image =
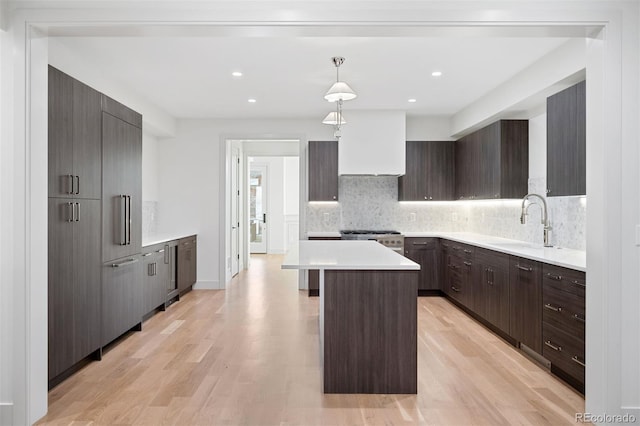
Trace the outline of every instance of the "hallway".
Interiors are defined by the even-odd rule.
[[[93,362],[49,393],[49,413],[39,424],[121,424],[238,425],[321,424],[325,425],[390,424],[574,424],[574,413],[585,411],[583,398],[442,298],[419,298],[418,395],[323,395],[322,391],[318,328],[318,298],[308,298],[305,292],[297,290],[297,271],[280,270],[281,255],[259,255],[251,257],[252,267],[236,276],[226,291],[200,290],[190,292],[177,302],[144,323],[142,332],[133,332],[108,351],[100,362]]]

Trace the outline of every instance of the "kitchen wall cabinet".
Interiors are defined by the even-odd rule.
[[[406,146],[406,172],[404,176],[400,176],[398,182],[398,201],[419,201],[452,200],[454,196],[454,181],[455,177],[454,170],[455,165],[454,156],[454,141],[407,141]]]
[[[144,248],[142,255],[143,266],[142,268],[143,276],[143,289],[142,293],[143,299],[143,313],[147,314],[159,307],[164,310],[168,295],[168,291],[170,284],[170,274],[171,270],[170,255],[171,252],[169,244],[160,244]]]
[[[48,197],[68,198],[101,199],[101,93],[49,65],[48,77]]]
[[[547,98],[547,196],[561,196],[586,195],[586,81],[581,82]]]
[[[49,198],[48,205],[48,380],[52,380],[92,353],[100,348],[100,295],[101,289],[100,228],[101,208],[99,200]]]
[[[542,293],[543,319],[543,356],[552,362],[551,370],[569,382],[580,391],[584,393],[585,373],[585,324],[586,320],[585,309],[585,295],[586,285],[584,273],[552,265],[543,265]]]
[[[455,195],[457,199],[476,199],[521,198],[528,193],[528,120],[500,120],[462,138],[455,143]]]
[[[101,296],[102,316],[102,346],[105,346],[126,332],[134,328],[141,329],[143,311],[142,294],[142,265],[140,254],[131,256],[104,263],[102,270],[102,292]]]
[[[141,194],[142,172],[142,129],[107,112],[103,112],[102,116],[103,184],[103,261],[107,261],[141,253],[141,242],[142,230],[141,226],[142,212]],[[133,114],[126,106],[120,105],[121,115]],[[105,97],[105,101],[110,105],[111,111],[115,109],[115,101]]]
[[[483,249],[476,249],[475,258],[475,268],[473,276],[474,284],[474,311],[481,317],[505,333],[509,333],[509,255]]]
[[[308,145],[308,165],[309,201],[338,201],[338,141],[310,141]]]
[[[511,256],[509,274],[509,303],[510,335],[519,342],[538,353],[542,355],[542,263],[523,258]]]
[[[178,240],[177,251],[177,279],[178,289],[180,293],[184,293],[190,290],[197,280],[197,237],[195,235]]]
[[[406,257],[421,265],[418,282],[418,295],[425,295],[432,293],[440,289],[439,264],[439,245],[438,238],[405,238],[404,243]]]

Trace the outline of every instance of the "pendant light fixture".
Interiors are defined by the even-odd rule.
[[[330,113],[323,119],[322,123],[332,125],[335,127],[334,136],[338,140],[341,135],[341,125],[346,124],[342,112],[342,105],[344,101],[355,99],[357,95],[346,82],[340,81],[339,74],[339,67],[344,63],[345,59],[344,57],[333,57],[332,60],[336,68],[336,82],[329,88],[324,97],[327,101],[336,103],[336,111]]]

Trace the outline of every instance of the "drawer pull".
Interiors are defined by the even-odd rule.
[[[153,254],[151,253],[146,253],[141,256],[146,257],[147,257]]]
[[[533,271],[533,268],[531,267],[522,266],[519,264],[514,265],[519,269],[523,271],[529,272]]]
[[[454,287],[456,286],[451,286],[451,289],[456,292],[460,292],[460,288]]]
[[[459,266],[457,265],[453,265],[449,264],[448,266],[449,268],[454,270],[459,269]]]
[[[424,242],[416,243],[418,242],[413,242],[412,245],[417,246],[425,246],[431,244],[428,242]]]
[[[116,268],[125,266],[139,262],[138,261],[138,260],[134,258],[133,258],[128,259],[128,260],[118,263],[111,264],[111,267]]]
[[[553,349],[554,350],[559,352],[562,351],[562,347],[561,346],[557,346],[550,342],[552,341],[548,340],[546,342],[545,340],[545,345]]]
[[[586,286],[586,284],[577,280],[572,280],[572,283],[580,287],[585,288]]]
[[[580,365],[583,367],[586,367],[584,360],[582,360],[576,355],[572,357],[571,360]]]
[[[562,276],[558,275],[554,275],[550,273],[547,273],[546,276],[551,279],[553,280],[560,281],[562,280]]]
[[[556,307],[550,304],[546,304],[544,305],[545,309],[551,310],[557,312],[562,312],[562,307]]]
[[[464,263],[463,261],[464,265],[468,266],[472,266],[472,263],[468,261],[464,261]]]
[[[468,254],[472,254],[473,252],[471,250],[465,249],[464,248],[463,252]]]
[[[577,321],[584,323],[585,323],[585,318],[582,316],[578,314],[573,314],[573,318]]]
[[[461,248],[457,246],[453,246],[452,249],[458,251],[461,249]]]
[[[161,249],[159,250],[155,251],[158,253],[164,253],[165,249]]]

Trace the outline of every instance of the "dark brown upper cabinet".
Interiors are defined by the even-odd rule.
[[[406,173],[398,179],[398,201],[421,201],[452,200],[454,196],[454,168],[455,164],[454,157],[454,151],[455,143],[451,141],[406,141]]]
[[[522,198],[528,193],[528,120],[500,120],[462,138],[455,143],[455,199],[479,199]]]
[[[547,98],[547,196],[557,196],[586,195],[586,81],[581,82]]]
[[[48,74],[48,183],[48,197],[64,198],[101,199],[101,94],[88,86],[49,65]]]
[[[308,145],[309,177],[309,201],[338,201],[338,141],[310,141]]]

